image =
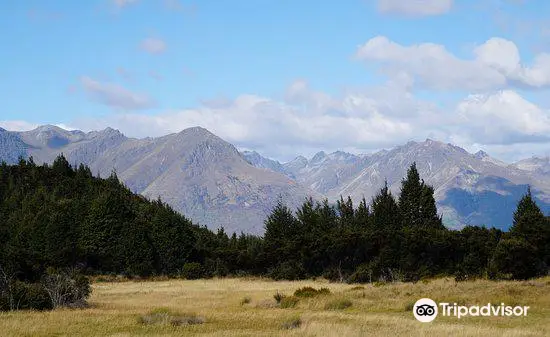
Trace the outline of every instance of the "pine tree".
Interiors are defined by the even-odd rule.
[[[364,228],[369,228],[371,224],[371,213],[368,205],[364,197],[363,197],[356,211],[355,210],[354,222],[357,227]]]
[[[548,221],[546,221],[545,217],[533,198],[530,187],[529,186],[526,193],[518,203],[516,211],[514,213],[513,220],[513,224],[509,231],[512,236],[523,238],[537,249],[539,257],[546,259],[546,247],[547,243],[550,238]]]
[[[355,213],[353,206],[353,203],[351,198],[349,195],[346,201],[345,202],[342,196],[339,198],[341,199],[337,201],[337,207],[338,213],[340,220],[342,226],[349,226],[353,224],[354,223]]]
[[[393,230],[401,228],[401,218],[398,206],[391,192],[388,187],[387,181],[385,181],[385,185],[373,199],[372,204],[372,216],[374,224],[377,230]]]
[[[427,228],[444,229],[441,219],[437,214],[437,209],[434,194],[434,189],[421,180],[415,163],[413,163],[407,173],[406,179],[402,180],[402,185],[398,203],[403,222],[403,226],[411,228]]]
[[[413,163],[408,170],[406,178],[402,180],[401,190],[398,203],[404,227],[416,227],[420,226],[422,221],[421,202],[423,191],[423,184],[421,183],[419,174],[416,167],[416,163]]]
[[[420,217],[422,225],[427,228],[438,229],[445,229],[447,228],[443,225],[441,217],[437,213],[437,209],[436,202],[434,196],[434,190],[432,186],[426,185],[422,180],[422,190],[420,202]]]
[[[265,223],[265,230],[264,241],[266,258],[268,265],[275,266],[281,262],[289,258],[296,258],[296,241],[299,234],[299,224],[289,208],[279,199],[271,214],[268,217]]]

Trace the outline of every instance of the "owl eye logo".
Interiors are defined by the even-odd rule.
[[[435,314],[435,307],[427,304],[424,304],[417,307],[416,306],[416,311],[417,315],[422,316],[431,316]]]
[[[422,298],[415,303],[413,307],[413,314],[416,319],[421,322],[426,323],[433,321],[437,317],[438,313],[438,308],[436,302],[428,298]]]

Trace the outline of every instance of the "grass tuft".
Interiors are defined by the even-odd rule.
[[[145,325],[168,325],[177,326],[188,325],[203,324],[206,320],[202,317],[198,316],[195,314],[187,314],[183,315],[171,312],[168,308],[157,308],[146,314],[138,317],[138,323]]]
[[[352,306],[352,302],[348,299],[336,299],[338,300],[333,300],[325,304],[325,309],[328,310],[342,310],[348,308]]]
[[[301,321],[300,317],[296,317],[283,322],[283,325],[282,323],[281,328],[287,330],[299,328],[302,324],[302,319]]]

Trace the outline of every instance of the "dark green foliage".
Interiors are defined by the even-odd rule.
[[[421,181],[416,167],[416,163],[413,163],[407,173],[407,177],[402,182],[401,192],[399,198],[399,209],[401,214],[401,218],[403,222],[403,226],[411,228],[425,228],[444,229],[441,219],[437,214],[437,210],[435,200],[433,196],[434,192],[433,188]]]
[[[341,198],[334,206],[327,201],[315,202],[309,197],[295,213],[279,201],[266,220],[264,237],[235,233],[227,234],[222,227],[215,233],[206,228],[195,225],[160,200],[152,201],[133,193],[122,184],[114,171],[107,180],[94,177],[86,165],[73,169],[62,155],[51,165],[38,166],[31,160],[20,160],[17,165],[0,164],[0,288],[0,307],[14,308],[11,286],[15,284],[26,294],[37,294],[21,300],[25,307],[47,308],[42,302],[40,287],[47,291],[54,275],[78,290],[69,302],[74,303],[89,296],[87,280],[65,270],[78,270],[85,274],[104,274],[132,276],[169,275],[193,279],[205,277],[236,275],[264,275],[277,279],[292,280],[323,276],[332,281],[345,282],[373,282],[414,281],[438,275],[454,275],[457,280],[488,276],[496,278],[529,278],[547,273],[550,262],[550,220],[543,215],[532,198],[530,190],[519,203],[510,232],[471,226],[459,231],[445,229],[437,213],[433,189],[421,180],[414,165],[409,169],[396,202],[386,183],[368,206],[364,198],[355,209],[351,198]]]
[[[269,276],[276,279],[294,279],[322,276],[332,281],[371,282],[416,281],[439,275],[454,275],[457,280],[485,277],[500,270],[500,275],[515,278],[544,274],[550,258],[550,226],[528,193],[518,206],[513,227],[509,235],[524,239],[528,246],[503,244],[498,251],[511,250],[513,254],[518,254],[518,260],[535,267],[537,271],[529,273],[521,270],[520,266],[507,266],[513,259],[506,260],[502,254],[494,255],[504,235],[500,230],[469,226],[460,231],[446,229],[437,213],[433,188],[420,179],[416,167],[413,163],[402,183],[401,193],[397,202],[386,184],[373,199],[369,208],[364,199],[355,210],[351,199],[340,198],[334,208],[327,201],[320,203],[307,199],[294,215],[290,210],[279,203],[266,222],[265,253],[263,261],[269,270]],[[530,255],[538,258],[532,261]],[[524,253],[532,250],[532,255]],[[511,273],[515,268],[519,272]]]
[[[41,283],[30,283],[19,281],[15,281],[12,287],[13,295],[16,306],[11,310],[48,310],[53,308],[53,305],[48,293]],[[2,310],[10,310],[9,307],[3,307]]]
[[[204,277],[205,272],[201,264],[199,263],[193,262],[195,263],[188,263],[184,264],[184,265],[181,272],[181,276],[186,279],[192,280],[197,279]]]
[[[514,237],[501,240],[494,251],[489,267],[490,273],[490,277],[494,278],[515,279],[528,279],[534,277],[541,276],[547,273],[547,268],[544,263],[537,255],[536,247],[531,244],[521,237]]]
[[[305,278],[306,274],[305,270],[302,265],[298,262],[294,260],[290,260],[281,263],[269,271],[268,276],[276,280],[297,280]]]

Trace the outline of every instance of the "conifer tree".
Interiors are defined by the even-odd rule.
[[[417,227],[421,225],[421,206],[420,201],[422,197],[423,187],[416,167],[416,163],[413,163],[408,170],[406,178],[402,180],[401,190],[398,203],[404,226],[407,227]]]
[[[388,187],[387,181],[385,181],[385,185],[373,199],[372,204],[372,216],[375,227],[378,230],[393,230],[401,228],[401,215],[399,211],[399,208],[391,192]]]
[[[543,260],[548,261],[548,242],[550,239],[550,226],[544,215],[534,200],[530,187],[529,186],[526,193],[518,203],[516,211],[514,212],[513,223],[509,233],[513,236],[522,238],[535,247],[538,256]]]

